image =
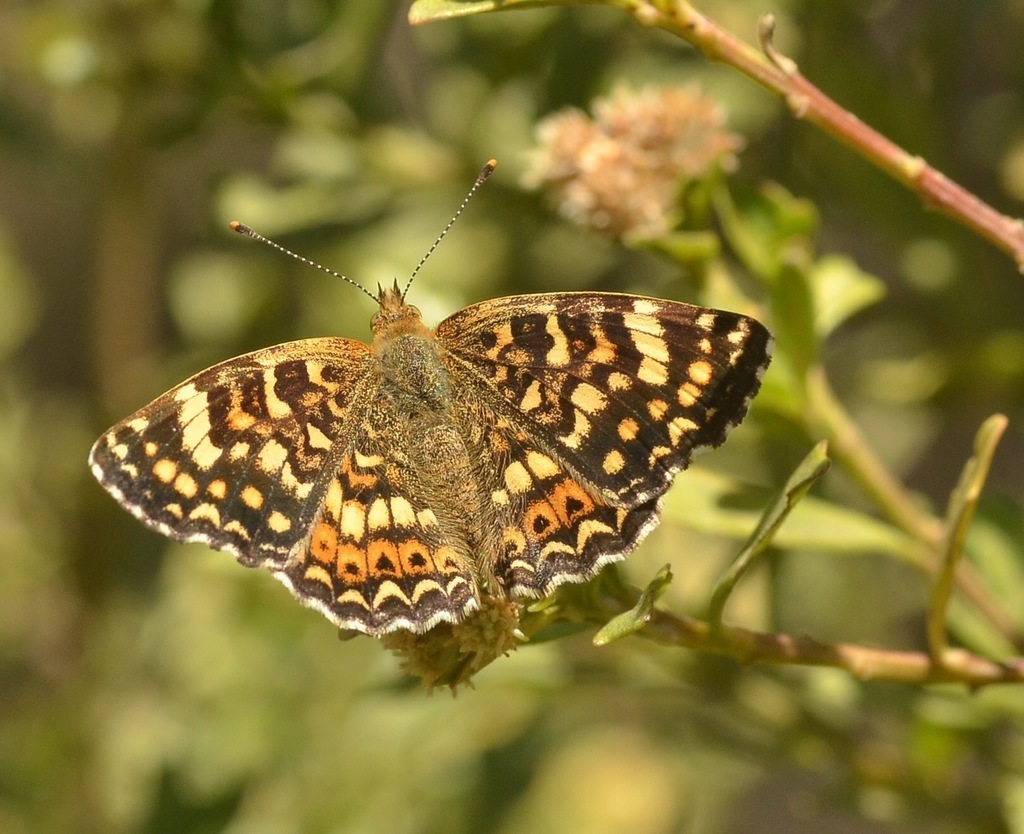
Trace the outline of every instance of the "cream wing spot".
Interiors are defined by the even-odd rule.
[[[275,420],[279,420],[287,417],[292,414],[292,410],[290,406],[279,398],[276,392],[276,369],[272,368],[267,368],[263,374],[263,387],[264,399],[268,415]]]
[[[668,371],[667,366],[647,356],[643,356],[637,375],[642,382],[656,386],[663,386],[668,380]]]
[[[311,565],[306,568],[304,575],[305,579],[317,582],[327,587],[328,589],[333,591],[333,583],[329,573],[322,567],[318,565]]]
[[[574,424],[573,431],[568,435],[562,436],[560,439],[566,446],[572,449],[578,449],[586,438],[590,434],[591,426],[590,422],[582,412],[577,410],[574,414]]]
[[[630,378],[625,374],[616,371],[609,374],[608,381],[609,388],[613,391],[620,391],[629,390],[633,384]]]
[[[362,593],[354,589],[345,591],[336,598],[336,602],[340,605],[349,604],[355,604],[369,612],[371,609],[370,605]]]
[[[363,505],[353,500],[345,502],[340,513],[340,532],[343,537],[356,543],[362,542],[364,537],[367,518],[365,509]]]
[[[412,600],[413,604],[418,604],[424,595],[431,592],[439,592],[444,593],[442,586],[435,580],[423,579],[417,583],[413,590]]]
[[[608,524],[596,519],[587,519],[580,522],[577,535],[577,552],[583,552],[589,539],[598,534],[603,534],[614,533],[614,530]]]
[[[411,607],[412,601],[393,580],[385,580],[380,586],[372,602],[372,608],[379,609],[388,599],[397,599],[404,603],[407,607]]]
[[[172,482],[178,473],[178,466],[175,461],[168,459],[161,459],[156,462],[153,467],[153,474],[161,481],[168,484]]]
[[[625,460],[620,451],[612,449],[605,457],[603,461],[602,467],[606,474],[610,475],[614,475],[621,471],[625,465]]]
[[[522,463],[518,461],[514,461],[505,468],[504,475],[504,481],[509,492],[513,494],[521,494],[529,490],[532,486],[533,480]]]
[[[265,473],[272,474],[279,472],[283,467],[287,460],[287,449],[275,440],[270,439],[263,447],[257,456],[257,464]]]
[[[242,524],[235,520],[230,520],[223,525],[223,530],[237,536],[244,541],[250,541],[251,539],[249,532]]]
[[[727,339],[731,344],[736,345],[742,344],[748,336],[748,330],[745,326],[740,328],[739,328],[732,331],[728,334]]]
[[[626,442],[633,440],[638,436],[639,430],[639,425],[634,418],[629,417],[622,420],[619,424],[617,430],[619,438]]]
[[[293,525],[289,518],[277,510],[271,512],[267,519],[267,525],[270,530],[279,534],[283,534],[289,531]]]
[[[561,469],[558,466],[551,458],[536,451],[530,451],[527,455],[527,465],[534,476],[543,480],[552,477],[561,473]]]
[[[582,383],[576,387],[571,396],[571,402],[582,411],[588,414],[597,414],[604,410],[607,406],[607,397],[599,389],[588,383]]]
[[[513,527],[505,527],[502,533],[502,543],[505,548],[512,553],[516,554],[520,554],[526,551],[527,545],[526,539],[523,532]]]
[[[670,357],[666,342],[661,336],[639,330],[630,333],[634,345],[641,354],[660,364],[665,365],[669,363]]]
[[[554,367],[563,367],[571,362],[571,357],[568,346],[568,341],[555,316],[550,316],[546,323],[546,332],[553,338],[553,343],[546,356],[547,363]]]
[[[391,499],[391,513],[395,525],[401,527],[413,527],[416,523],[416,514],[408,500],[401,496],[396,496]]]
[[[198,390],[195,383],[189,383],[181,386],[173,395],[175,400],[179,402],[186,402],[194,398],[198,392]],[[144,422],[148,424],[148,420]]]
[[[659,460],[672,454],[672,449],[665,446],[655,446],[651,451],[649,458],[649,465],[653,467],[657,465]]]
[[[428,509],[418,511],[416,515],[417,521],[421,527],[427,528],[437,526],[438,522],[436,516],[432,510]]]
[[[370,530],[374,531],[391,528],[391,515],[389,511],[388,504],[383,498],[377,497],[370,506],[367,516],[367,523]]]
[[[310,446],[319,449],[329,450],[333,445],[330,439],[316,426],[309,422],[306,427],[306,431]]]
[[[264,499],[263,494],[253,486],[249,485],[244,488],[240,493],[240,497],[243,503],[250,508],[256,510],[261,509]]]
[[[177,492],[189,499],[193,498],[198,492],[198,485],[193,477],[187,473],[180,472],[174,480],[174,487]]]
[[[182,429],[181,439],[183,447],[189,450],[195,449],[204,438],[208,437],[211,430],[208,396],[205,392],[195,392],[195,385],[189,385],[177,392],[176,397],[181,403],[181,408],[177,416],[178,422]],[[183,399],[182,396],[188,388],[193,392],[188,398]]]
[[[207,435],[199,443],[192,452],[192,458],[198,468],[204,471],[210,470],[223,453],[223,450],[215,446]]]
[[[358,467],[366,469],[378,467],[383,464],[384,460],[380,455],[366,455],[356,449],[354,455],[355,462]]]
[[[681,439],[690,433],[696,431],[699,427],[694,421],[684,417],[677,417],[669,423],[669,437],[674,446],[678,446]]]
[[[587,361],[594,364],[603,365],[613,365],[617,357],[617,353],[613,344],[608,340],[603,331],[598,328],[594,328],[591,335],[596,339],[597,343],[593,349],[587,354]]]
[[[652,299],[638,298],[633,303],[633,309],[636,314],[644,316],[652,316],[657,315],[662,306],[656,301]]]
[[[563,542],[553,541],[548,543],[542,548],[541,553],[542,558],[549,558],[556,554],[565,554],[571,556],[575,556],[576,552],[573,547]],[[525,562],[518,560],[515,564],[521,566],[525,566],[529,568],[531,572],[535,572],[532,566],[528,566]]]
[[[520,403],[521,410],[529,412],[537,408],[542,404],[542,400],[540,392],[540,382],[536,380],[529,385]]]
[[[687,369],[687,373],[690,379],[699,386],[705,386],[711,381],[713,374],[713,368],[707,361],[700,360],[691,363]]]
[[[232,407],[227,416],[227,423],[231,430],[235,432],[242,432],[249,428],[256,423],[256,417],[245,411],[238,405]]]
[[[221,527],[221,517],[218,508],[212,504],[206,503],[198,504],[190,513],[188,517],[192,520],[203,520],[207,521],[217,528]]]
[[[669,405],[664,400],[656,399],[648,402],[647,406],[649,415],[656,421],[660,422],[669,409]]]
[[[680,405],[684,407],[690,407],[698,401],[701,393],[700,389],[691,382],[687,382],[682,384],[678,391],[677,400]]]
[[[335,520],[340,519],[342,514],[343,491],[340,483],[336,478],[331,480],[325,495],[323,509],[325,515]]]
[[[304,499],[308,496],[312,489],[313,483],[310,481],[303,481],[295,475],[290,462],[286,461],[281,468],[279,476],[280,481],[287,489],[295,494],[299,499]]]

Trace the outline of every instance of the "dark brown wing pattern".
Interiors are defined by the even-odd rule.
[[[360,404],[373,398],[367,388],[370,354],[367,345],[349,339],[327,338],[288,343],[235,358],[198,373],[106,432],[94,445],[89,459],[96,478],[126,508],[147,525],[180,541],[197,541],[232,553],[245,565],[283,566],[294,545],[306,535],[326,485],[323,470],[332,459],[332,442],[359,421]]]
[[[729,431],[743,419],[770,359],[771,336],[761,323],[739,314],[629,295],[601,293],[565,293],[495,299],[468,307],[443,321],[436,333],[453,358],[452,364],[470,370],[479,382],[476,389],[492,408],[523,428],[550,455],[562,460],[614,506],[637,507],[664,493],[676,473],[687,466],[695,450],[721,445]]]

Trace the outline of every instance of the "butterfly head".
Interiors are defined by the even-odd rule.
[[[384,331],[395,333],[410,331],[419,331],[424,329],[420,310],[416,307],[406,303],[403,297],[403,293],[396,280],[391,288],[385,288],[378,285],[377,300],[380,308],[373,316],[371,320],[371,327],[373,332],[376,336]]]

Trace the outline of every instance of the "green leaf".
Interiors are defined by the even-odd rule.
[[[709,606],[709,621],[713,630],[719,626],[727,599],[742,576],[771,543],[775,535],[791,512],[829,468],[830,462],[827,456],[827,444],[822,440],[809,452],[793,472],[782,489],[775,498],[765,509],[756,527],[745,545],[715,587]]]
[[[811,239],[818,226],[817,213],[813,203],[793,196],[778,184],[768,183],[757,191],[738,191],[734,194],[724,187],[716,190],[713,198],[716,213],[721,223],[726,240],[748,271],[765,282],[774,283],[784,266],[799,263],[809,263],[811,259]]]
[[[775,545],[785,549],[815,550],[846,555],[886,554],[918,566],[922,564],[920,546],[916,541],[890,525],[862,513],[813,496],[807,496],[793,509],[786,522],[774,535]],[[759,522],[765,497],[741,485],[733,479],[699,468],[691,468],[667,495],[664,510],[664,520],[704,534],[744,539]]]
[[[644,627],[650,620],[657,600],[672,582],[671,565],[665,565],[645,588],[636,604],[633,608],[614,617],[600,629],[593,639],[593,646],[600,647],[635,633]]]
[[[947,644],[945,623],[947,610],[954,587],[956,566],[963,553],[963,546],[998,444],[1008,424],[1008,419],[1001,413],[987,418],[976,434],[973,454],[965,464],[959,481],[950,498],[946,521],[946,533],[943,544],[943,558],[934,584],[928,620],[929,646],[935,659],[940,661]]]
[[[716,233],[705,231],[668,232],[658,238],[630,240],[630,244],[636,249],[645,249],[662,253],[677,263],[683,264],[700,263],[718,257],[721,251],[721,241]]]
[[[408,16],[409,22],[414,25],[451,19],[488,12],[518,9],[526,9],[573,5],[624,5],[619,3],[602,0],[416,0],[410,9]]]
[[[808,272],[802,267],[786,265],[781,268],[772,293],[773,323],[779,358],[788,361],[792,371],[794,382],[802,385],[808,370],[818,357],[819,343],[816,330],[814,296]]]
[[[857,313],[884,298],[886,291],[884,283],[876,277],[861,270],[852,259],[844,256],[831,255],[820,258],[812,267],[809,278],[814,293],[816,329],[819,336],[824,337]]]
[[[1020,559],[1024,551],[1024,530],[1017,507],[1004,497],[1002,501],[995,499],[984,508],[984,513],[975,517],[968,535],[966,546],[969,559],[977,569],[994,596],[1002,602],[1007,612],[1014,620],[1019,630],[1024,631],[1024,607],[1019,603],[1024,597],[1024,560]]]

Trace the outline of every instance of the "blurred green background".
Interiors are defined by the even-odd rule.
[[[832,335],[825,355],[834,385],[883,459],[941,513],[981,419],[998,410],[1011,417],[974,534],[994,589],[1021,615],[1024,482],[1024,286],[1011,261],[806,124],[745,78],[611,9],[591,7],[491,15],[410,29],[406,3],[381,0],[7,0],[0,8],[0,784],[0,831],[7,832],[717,832],[1024,832],[1024,686],[982,691],[857,682],[836,670],[757,668],[630,639],[597,651],[588,631],[520,650],[483,671],[472,690],[428,695],[401,676],[396,661],[369,638],[342,643],[322,616],[299,607],[274,579],[201,547],[170,544],[121,511],[89,476],[85,454],[98,433],[191,373],[234,354],[294,338],[336,334],[367,339],[372,303],[352,288],[230,233],[235,218],[371,287],[409,274],[489,156],[502,164],[417,280],[410,297],[432,323],[468,303],[515,292],[601,288],[702,301],[685,264],[620,246],[560,220],[541,197],[519,186],[538,118],[567,104],[582,107],[617,84],[699,84],[722,103],[747,146],[732,180],[752,191],[771,180],[818,207],[817,249],[844,254],[883,282],[888,295]],[[1024,198],[1024,4],[1018,0],[776,0],[777,45],[838,102],[1007,213],[1021,215]],[[919,650],[927,584],[917,573],[882,555],[779,552],[730,604],[730,621],[829,639]],[[701,460],[693,485],[728,476],[765,499],[816,439],[760,404],[723,449]],[[678,577],[663,603],[696,614],[735,541],[692,531],[669,519],[621,569],[640,586],[667,560]],[[764,2],[707,0],[700,9],[752,42]],[[839,473],[820,489],[834,501],[871,511]],[[686,506],[689,475],[682,476],[671,501]]]

